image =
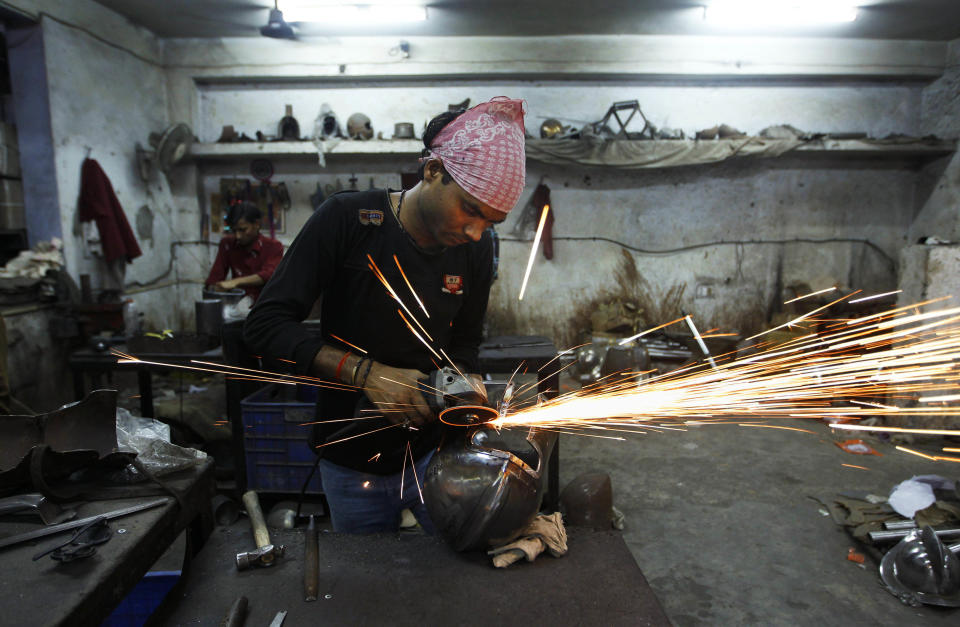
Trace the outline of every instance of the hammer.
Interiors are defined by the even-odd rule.
[[[236,563],[238,570],[244,570],[253,566],[262,567],[268,567],[273,565],[276,558],[282,556],[286,547],[282,545],[273,545],[270,540],[268,531],[256,491],[250,490],[243,494],[242,500],[249,516],[257,548],[256,550],[236,554]]]

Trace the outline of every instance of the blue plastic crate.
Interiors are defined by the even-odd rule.
[[[154,571],[146,573],[133,589],[101,625],[101,627],[139,627],[143,625],[160,605],[168,593],[178,581],[181,575],[181,571]]]
[[[260,492],[298,493],[316,461],[316,456],[308,442],[311,426],[303,424],[315,421],[316,388],[309,386],[294,386],[271,384],[241,400],[241,412],[244,429],[247,487]],[[306,492],[310,494],[322,494],[318,470],[308,484]]]

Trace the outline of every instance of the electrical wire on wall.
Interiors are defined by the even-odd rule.
[[[218,246],[219,243],[206,240],[195,240],[191,241],[175,241],[170,243],[170,259],[167,267],[165,271],[159,275],[147,281],[133,281],[125,283],[125,288],[138,287],[148,287],[162,280],[170,274],[174,268],[176,255],[175,250],[176,246],[189,245],[199,245]],[[178,278],[177,283],[180,283]]]
[[[75,23],[70,22],[40,10],[37,15],[37,22],[44,18],[55,22],[61,25],[83,33],[89,37],[107,46],[128,54],[137,59],[143,62],[158,68],[164,68],[163,62],[157,60],[148,58],[129,48],[109,40],[85,27]]]
[[[175,240],[170,243],[169,261],[166,270],[156,277],[147,281],[133,281],[125,284],[125,288],[148,287],[164,279],[174,270],[176,257],[176,246],[196,245],[219,246],[219,242],[215,242],[208,240]],[[158,217],[165,223],[170,233],[177,233],[168,215],[163,212],[159,211],[152,215]],[[210,260],[203,260],[191,251],[190,255],[199,267],[209,265]],[[147,198],[151,201],[156,201],[152,187],[146,184],[145,191]],[[179,269],[178,267],[174,283],[180,285]]]
[[[870,240],[853,238],[829,238],[823,239],[801,238],[769,240],[725,240],[695,244],[674,248],[657,250],[641,248],[610,238],[599,236],[574,236],[558,237],[554,236],[553,241],[601,241],[614,244],[636,253],[646,255],[672,255],[699,249],[721,246],[737,246],[738,255],[742,256],[742,245],[779,245],[796,243],[815,244],[846,243],[855,243],[862,244],[872,249],[889,264],[891,271],[895,271],[898,263],[881,248]],[[501,237],[500,241],[528,243],[529,240],[519,238]]]

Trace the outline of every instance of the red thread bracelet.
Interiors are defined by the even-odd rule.
[[[343,356],[339,362],[336,368],[335,373],[335,380],[340,382],[340,375],[342,367],[347,359],[351,355],[351,351],[347,351]]]

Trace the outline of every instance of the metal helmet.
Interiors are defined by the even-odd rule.
[[[960,606],[960,559],[945,546],[932,527],[928,526],[912,531],[883,557],[880,568],[881,578],[891,592],[906,604],[917,606],[922,603],[943,606]]]
[[[552,118],[544,120],[540,127],[540,137],[546,139],[552,139],[558,137],[563,134],[564,128],[560,121]]]
[[[502,545],[514,539],[539,511],[544,484],[543,475],[547,466],[548,456],[557,435],[542,431],[505,429],[499,432],[493,428],[484,426],[475,428],[457,428],[448,430],[446,437],[427,468],[424,484],[424,498],[429,514],[439,533],[458,551]]]
[[[314,134],[314,138],[322,140],[337,137],[342,137],[339,121],[336,115],[328,103],[322,103],[320,112],[315,122]]]
[[[356,140],[368,140],[372,138],[374,133],[371,125],[371,121],[369,117],[362,113],[354,113],[347,119],[347,133],[350,138]]]

